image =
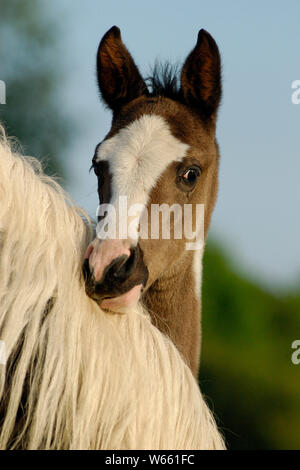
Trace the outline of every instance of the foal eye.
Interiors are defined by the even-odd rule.
[[[201,174],[201,168],[197,166],[193,166],[189,168],[184,170],[184,172],[181,172],[178,178],[177,177],[177,181],[179,184],[181,189],[185,191],[190,191],[195,185],[198,179]]]
[[[196,182],[198,177],[200,174],[200,172],[196,170],[198,169],[191,168],[183,174],[183,178],[187,183],[192,185]]]

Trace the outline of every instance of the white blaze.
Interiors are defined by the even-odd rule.
[[[161,116],[155,115],[144,115],[119,131],[118,134],[103,142],[98,149],[96,161],[109,161],[109,170],[112,177],[111,190],[112,197],[110,202],[118,211],[118,202],[120,197],[125,196],[127,197],[128,208],[133,205],[137,204],[146,206],[148,202],[150,192],[157,182],[160,176],[171,162],[182,161],[189,147],[187,144],[183,143],[172,134],[168,124]],[[128,224],[133,228],[138,229],[139,217],[136,217],[132,220],[128,220]]]

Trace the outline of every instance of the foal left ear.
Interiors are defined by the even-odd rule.
[[[100,91],[103,99],[113,111],[118,111],[124,105],[136,98],[144,94],[148,94],[148,89],[133,59],[122,41],[119,27],[114,26],[105,34],[100,43],[97,55],[97,74]]]
[[[181,90],[186,103],[197,110],[204,119],[215,117],[221,97],[221,62],[219,50],[217,44],[210,34],[203,29],[201,29],[198,34],[197,44],[187,58],[182,69],[181,76]]]

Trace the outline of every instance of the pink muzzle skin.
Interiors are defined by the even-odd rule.
[[[140,297],[142,286],[142,284],[133,287],[132,289],[125,293],[119,296],[114,298],[105,299],[100,303],[101,308],[106,309],[107,309],[118,312],[119,311],[123,308],[132,306],[136,305]]]
[[[106,267],[110,265],[112,261],[121,256],[125,255],[129,257],[131,253],[130,248],[130,242],[127,240],[100,240],[96,238],[88,247],[85,254],[85,259],[89,259],[89,264],[90,270],[93,274],[96,283],[102,280]],[[125,307],[134,306],[139,300],[142,288],[142,284],[140,284],[135,286],[127,292],[116,297],[104,299],[100,304],[100,308],[107,309],[117,312],[120,311]]]

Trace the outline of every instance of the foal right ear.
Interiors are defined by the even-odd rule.
[[[97,73],[99,88],[103,99],[114,112],[119,110],[123,106],[139,96],[148,94],[148,89],[137,68],[130,54],[122,41],[119,27],[113,26],[104,36],[101,41],[98,49],[97,58]]]

